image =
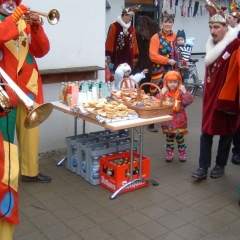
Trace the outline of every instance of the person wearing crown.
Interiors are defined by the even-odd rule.
[[[213,139],[214,135],[220,135],[217,154],[215,163],[215,167],[211,170],[210,177],[215,178],[221,177],[224,173],[225,167],[227,163],[233,135],[239,125],[239,85],[237,75],[238,77],[240,69],[239,64],[239,40],[237,37],[237,32],[228,25],[223,11],[217,4],[215,1],[207,0],[206,8],[210,14],[209,23],[210,35],[206,45],[205,71],[203,103],[202,122],[202,133],[200,139],[200,145],[199,168],[192,173],[192,177],[199,179],[203,179],[207,178],[208,169],[211,165],[211,159]]]
[[[227,21],[230,26],[231,27],[235,29],[238,33],[238,38],[240,38],[240,7],[238,7],[234,0],[232,0],[231,4],[229,7],[229,13],[227,17]],[[240,126],[239,126],[233,137],[232,159],[231,159],[233,164],[238,165],[240,165]]]
[[[235,0],[232,0],[231,5],[229,7],[229,13],[227,17],[227,21],[230,27],[234,28],[238,33],[238,38],[240,38],[240,6],[239,8],[235,2]]]
[[[126,63],[133,69],[137,61],[139,53],[137,41],[135,28],[131,24],[132,18],[135,13],[139,11],[140,5],[136,5],[138,6],[134,6],[127,8],[122,8],[122,15],[118,16],[116,22],[112,23],[109,28],[105,46],[105,55],[110,56],[114,65],[114,72],[119,64]]]

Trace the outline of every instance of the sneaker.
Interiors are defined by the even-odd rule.
[[[214,178],[218,178],[221,177],[224,173],[224,167],[220,166],[216,166],[211,170],[210,177]]]
[[[195,171],[193,172],[191,176],[195,178],[202,179],[206,179],[207,177],[207,175],[208,169],[200,167]]]

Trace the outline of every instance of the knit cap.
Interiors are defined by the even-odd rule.
[[[184,42],[186,40],[186,36],[184,30],[178,30],[177,35],[178,36],[176,38],[180,37],[184,39]]]
[[[182,78],[179,72],[175,71],[169,71],[165,74],[164,79],[164,84],[162,85],[167,86],[167,82],[170,81],[174,81],[178,80],[180,84],[181,82],[182,84]]]

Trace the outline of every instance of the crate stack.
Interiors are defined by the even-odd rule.
[[[67,146],[67,157],[66,168],[80,176],[93,185],[97,185],[100,184],[100,157],[112,156],[116,155],[118,152],[129,151],[130,147],[130,139],[128,135],[128,131],[121,132],[121,133],[108,130],[103,130],[105,131],[92,132],[88,134],[82,134],[74,136],[66,137],[65,141]],[[134,146],[136,149],[139,145],[139,142],[134,142]]]

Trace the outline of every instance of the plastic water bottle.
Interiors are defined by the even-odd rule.
[[[72,165],[73,167],[77,167],[77,149],[74,145],[72,148]]]
[[[87,168],[86,163],[86,156],[84,151],[82,151],[82,170],[85,174],[86,172],[86,166]]]
[[[92,178],[95,179],[99,179],[99,169],[100,171],[99,157],[97,156],[92,156],[92,170],[91,168]]]

